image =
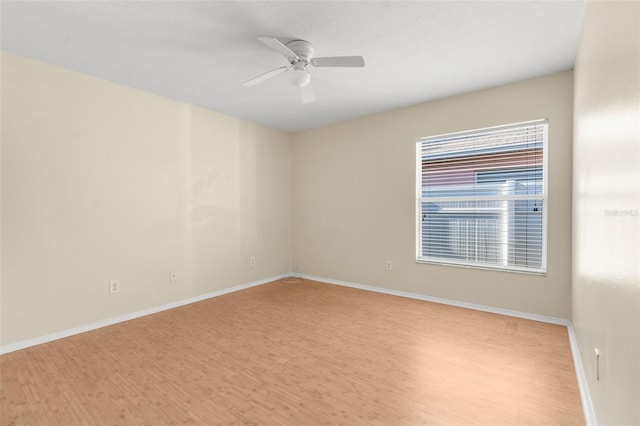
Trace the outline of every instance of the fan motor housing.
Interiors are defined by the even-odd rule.
[[[313,56],[314,51],[314,47],[311,43],[304,40],[293,40],[285,44],[288,48],[298,55],[298,57],[306,62],[310,62]]]

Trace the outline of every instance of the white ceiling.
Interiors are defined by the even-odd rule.
[[[4,50],[136,88],[287,131],[298,131],[352,118],[573,68],[585,6],[584,1],[262,1],[254,2],[214,1],[87,1],[1,2],[1,45]],[[317,56],[363,55],[366,68],[311,68],[316,103],[301,104],[298,88],[292,86],[284,74],[253,87],[243,87],[242,82],[286,63],[286,59],[257,40],[257,36],[272,36],[285,42],[295,39],[304,39],[314,43]]]

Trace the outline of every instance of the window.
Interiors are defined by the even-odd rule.
[[[546,272],[546,170],[547,120],[537,121],[424,138],[417,142],[417,261],[430,262],[527,272],[542,273]]]

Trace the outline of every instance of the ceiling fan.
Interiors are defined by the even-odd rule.
[[[292,71],[291,83],[301,89],[302,103],[309,103],[314,101],[315,97],[310,81],[311,77],[307,68],[310,65],[317,67],[365,67],[364,59],[360,56],[313,57],[314,47],[310,42],[303,40],[293,40],[285,44],[277,39],[268,37],[259,37],[258,40],[285,56],[290,64],[272,70],[244,82],[244,86],[252,86],[275,76],[288,71]]]

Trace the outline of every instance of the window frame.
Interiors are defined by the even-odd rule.
[[[416,142],[416,162],[415,166],[416,176],[416,209],[415,214],[416,226],[415,230],[416,242],[416,263],[423,264],[433,264],[478,269],[539,275],[547,275],[548,210],[548,170],[549,166],[548,159],[548,139],[549,122],[548,118],[534,120],[450,133],[418,138]],[[528,268],[524,267],[484,263],[479,263],[471,261],[441,258],[429,258],[422,255],[423,251],[422,242],[423,202],[428,199],[423,197],[422,186],[422,155],[423,143],[436,140],[466,137],[464,136],[476,135],[536,125],[543,125],[542,192],[541,196],[531,197],[526,199],[539,198],[542,202],[542,248],[540,268]],[[514,195],[503,198],[506,199],[523,199],[522,196]],[[466,200],[481,200],[486,197],[468,197]],[[495,195],[490,197],[495,200]]]

